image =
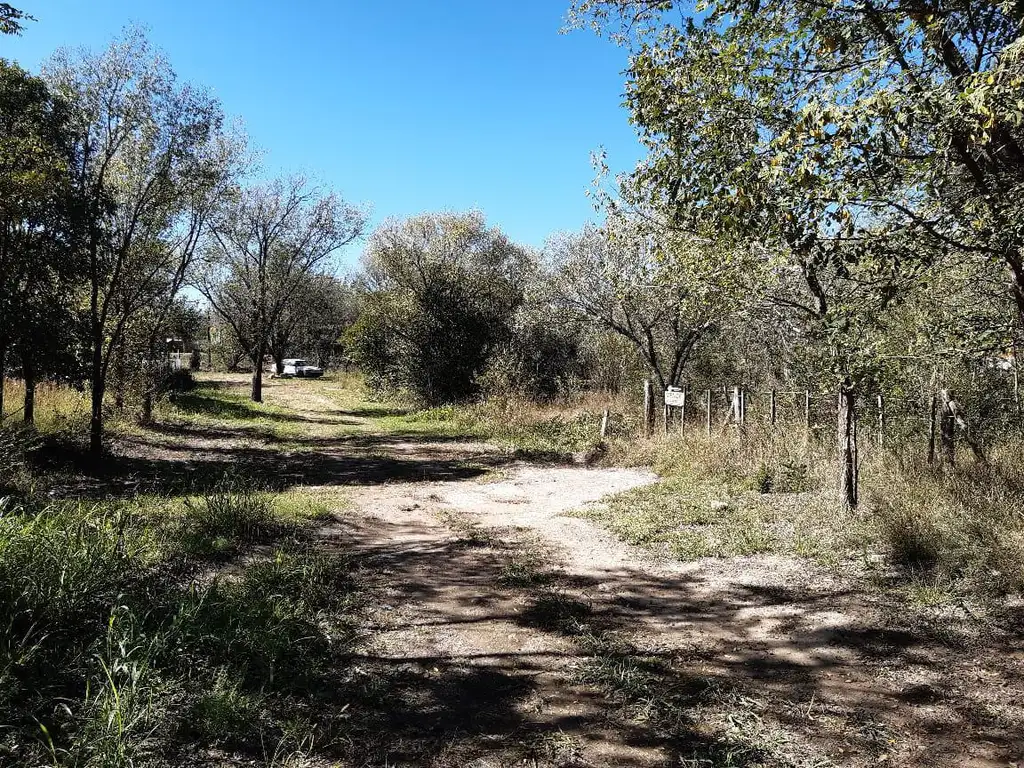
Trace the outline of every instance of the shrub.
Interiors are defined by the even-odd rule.
[[[13,426],[0,426],[0,495],[17,493],[28,484],[27,457],[29,451],[37,442],[35,435],[29,430],[21,427]]]
[[[165,376],[161,382],[161,392],[175,393],[188,392],[194,390],[197,386],[196,380],[192,371],[187,369],[173,369]]]
[[[402,221],[387,221],[372,235],[364,257],[367,272],[377,290],[366,297],[362,312],[349,334],[353,357],[368,375],[368,383],[377,391],[404,391],[422,403],[433,405],[469,399],[478,391],[477,379],[501,343],[508,339],[511,322],[523,299],[523,284],[529,261],[526,251],[508,240],[499,230],[487,226],[482,216],[476,213],[459,214],[429,214]]]
[[[183,522],[182,541],[184,550],[199,555],[233,550],[240,545],[270,542],[288,528],[275,516],[271,499],[268,494],[252,486],[240,484],[227,478],[213,492],[198,498],[187,499],[185,505],[186,516]]]

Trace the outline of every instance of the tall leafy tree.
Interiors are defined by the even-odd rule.
[[[8,353],[16,344],[26,382],[25,420],[32,421],[35,371],[53,346],[61,344],[70,318],[71,282],[77,268],[70,244],[73,210],[67,173],[71,150],[65,106],[51,94],[43,81],[0,59],[0,415],[3,411],[3,379]]]
[[[573,6],[573,20],[606,29],[631,49],[627,98],[633,119],[650,149],[650,158],[635,178],[677,211],[680,226],[693,226],[694,220],[747,227],[748,234],[777,235],[812,267],[830,258],[855,259],[873,245],[892,255],[893,232],[941,253],[981,254],[1006,271],[1019,322],[1024,323],[1024,229],[1020,194],[1024,180],[1024,103],[1020,100],[1024,74],[1019,33],[1024,14],[1019,4],[957,0],[842,0],[824,5],[813,0],[762,3],[757,0],[718,0],[708,3],[699,17],[688,17],[682,3],[632,0],[582,0]],[[841,244],[841,256],[826,253]]]
[[[982,257],[1005,270],[1020,324],[1024,324],[1024,283],[1020,192],[1024,176],[1019,32],[1022,10],[1013,4],[876,0],[822,4],[809,0],[763,4],[754,0],[715,0],[690,17],[680,3],[583,0],[573,7],[573,20],[608,30],[631,50],[627,102],[650,155],[627,183],[628,197],[661,209],[674,228],[762,243],[778,262],[781,291],[774,297],[801,317],[807,335],[832,363],[840,391],[840,436],[849,466],[849,435],[855,389],[877,372],[887,314],[916,287],[934,285],[923,278],[937,265]]]
[[[71,107],[75,151],[70,176],[86,220],[80,242],[86,273],[92,395],[90,445],[94,454],[102,451],[104,407],[108,373],[116,350],[121,348],[129,322],[144,310],[169,306],[184,282],[207,218],[233,166],[234,151],[223,135],[223,116],[218,101],[200,89],[179,83],[168,63],[137,30],[131,30],[101,53],[60,51],[44,68],[44,77]]]
[[[384,223],[372,234],[364,259],[365,278],[369,292],[360,320],[353,329],[355,357],[377,386],[405,390],[426,403],[440,403],[463,399],[477,392],[477,377],[486,367],[492,355],[508,336],[515,313],[523,299],[524,278],[531,268],[531,255],[496,228],[488,226],[481,213],[434,213]]]
[[[300,176],[268,182],[240,190],[218,218],[212,229],[212,242],[204,254],[204,267],[196,282],[197,287],[227,326],[253,366],[252,401],[261,402],[264,359],[270,351],[273,334],[287,314],[303,311],[299,303],[302,290],[315,275],[325,273],[335,252],[363,234],[365,213],[333,193],[325,193]]]
[[[740,265],[747,260],[741,251],[705,244],[651,219],[619,212],[609,216],[604,229],[588,228],[579,233],[552,238],[544,249],[552,264],[557,295],[562,304],[595,326],[623,337],[636,350],[662,389],[680,384],[688,362],[698,344],[707,339],[734,310],[756,297],[754,268]],[[707,257],[713,246],[717,248],[718,260]]]

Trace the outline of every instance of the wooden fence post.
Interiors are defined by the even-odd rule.
[[[937,399],[934,391],[929,398],[929,420],[928,439],[927,462],[932,465],[935,460],[935,444]]]
[[[810,434],[811,424],[811,396],[809,390],[805,390],[804,406],[805,414],[805,427],[808,434]]]
[[[643,415],[644,423],[643,427],[645,436],[649,438],[653,435],[653,430],[655,418],[653,392],[652,382],[649,378],[644,381],[644,411]]]
[[[601,423],[600,432],[600,436],[603,441],[606,437],[609,423],[609,409],[605,408],[603,412]]]
[[[878,418],[878,432],[877,439],[879,447],[883,447],[885,438],[885,403],[883,394],[878,394],[877,398]]]
[[[707,436],[710,437],[712,433],[712,389],[706,389],[706,428]]]
[[[684,429],[685,425],[686,409],[687,391],[688,390],[684,389],[682,395],[682,403],[680,409],[680,422],[679,424],[681,433]]]
[[[948,389],[943,389],[939,392],[941,400],[940,439],[941,443],[943,462],[948,463],[950,467],[955,467],[955,438],[956,422],[952,395]]]
[[[777,393],[775,389],[772,389],[770,393],[770,423],[773,428],[776,424],[777,418]]]

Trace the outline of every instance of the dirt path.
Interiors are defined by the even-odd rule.
[[[1017,725],[1022,721],[1020,648],[997,664],[988,653],[962,651],[974,635],[969,626],[954,637],[936,637],[901,620],[881,597],[806,561],[773,556],[684,563],[660,561],[619,541],[593,523],[563,514],[612,493],[656,479],[642,470],[517,466],[493,481],[419,483],[360,488],[352,495],[360,514],[328,534],[381,567],[376,577],[387,602],[374,612],[377,641],[364,661],[371,665],[392,663],[462,684],[432,704],[409,702],[430,724],[404,756],[409,762],[442,765],[512,765],[523,759],[553,765],[833,766],[1012,766],[1024,747]],[[441,752],[426,747],[438,730],[447,740]]]
[[[384,601],[374,609],[371,650],[362,660],[378,672],[381,665],[407,670],[415,681],[392,692],[409,698],[406,716],[423,723],[403,722],[397,750],[394,741],[381,745],[380,764],[426,763],[441,765],[507,765],[526,759],[544,760],[542,764],[575,765],[585,750],[590,765],[648,765],[660,762],[657,749],[645,744],[630,744],[611,723],[601,694],[574,681],[572,666],[581,659],[572,639],[540,627],[529,612],[535,598],[522,586],[537,586],[536,561],[522,561],[522,530],[502,531],[511,541],[477,535],[476,523],[463,516],[478,497],[491,500],[489,509],[516,508],[534,519],[568,527],[590,527],[584,521],[556,518],[557,513],[602,496],[654,480],[648,472],[517,466],[508,469],[506,478],[493,483],[445,482],[363,488],[352,494],[361,514],[324,531],[345,552],[356,552],[372,572]],[[437,690],[424,691],[421,676],[437,681]]]
[[[300,426],[283,441],[263,424],[238,427],[180,423],[124,440],[110,476],[196,489],[217,481],[225,472],[315,494],[319,487],[345,486],[350,502],[322,532],[324,546],[354,560],[375,599],[364,623],[362,650],[351,658],[343,690],[352,699],[345,755],[357,766],[679,766],[689,768],[872,766],[1024,768],[1024,650],[1016,633],[985,625],[961,610],[928,623],[853,567],[829,571],[803,559],[763,556],[682,563],[662,560],[628,546],[592,522],[565,514],[614,492],[656,481],[650,472],[627,469],[526,465],[488,444],[381,430],[372,412],[345,406],[316,390],[280,387],[266,391],[291,410],[274,418]]]

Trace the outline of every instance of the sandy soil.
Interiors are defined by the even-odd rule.
[[[651,472],[631,469],[525,465],[482,443],[420,440],[414,436],[361,434],[332,440],[322,437],[295,455],[265,446],[238,445],[231,436],[206,432],[187,450],[176,437],[145,454],[129,444],[125,461],[162,461],[157,470],[193,478],[199,468],[241,467],[295,486],[347,486],[351,501],[322,532],[324,545],[355,559],[376,596],[364,630],[364,649],[353,657],[350,675],[385,681],[384,704],[362,704],[373,713],[364,732],[353,726],[352,765],[512,766],[892,766],[996,768],[1024,766],[1024,650],[1018,632],[979,623],[963,610],[930,617],[905,607],[888,591],[870,586],[855,565],[833,571],[793,558],[763,556],[683,563],[667,561],[626,545],[592,522],[566,514],[610,494],[657,480]],[[337,410],[327,398],[312,398],[301,406],[301,418],[366,422],[357,414]]]
[[[663,561],[623,544],[593,523],[563,514],[619,490],[655,481],[653,474],[638,470],[515,466],[493,482],[465,481],[386,485],[355,490],[354,499],[363,516],[348,532],[330,531],[370,557],[384,540],[388,543],[387,567],[380,574],[393,603],[381,610],[378,655],[418,663],[427,669],[439,659],[467,667],[503,669],[505,674],[530,678],[529,694],[517,702],[518,715],[570,738],[580,765],[798,765],[1013,766],[1024,754],[1021,676],[1024,653],[1005,637],[996,642],[1007,656],[983,645],[974,627],[955,627],[949,637],[937,636],[901,615],[877,593],[858,586],[856,576],[843,577],[802,560],[768,556],[680,563]],[[637,655],[667,658],[666,689],[693,677],[728,691],[721,701],[699,704],[708,726],[685,729],[682,741],[706,739],[712,744],[691,749],[656,729],[621,721],[615,703],[578,684],[576,671],[589,657],[570,637],[522,621],[537,604],[536,590],[503,588],[497,562],[524,547],[544,552],[559,595],[585,604],[589,621],[627,640]],[[733,762],[679,763],[682,754],[724,755],[732,744],[751,745],[748,755]],[[450,551],[465,526],[485,531],[492,546]],[[520,738],[517,730],[498,729],[495,739]]]

